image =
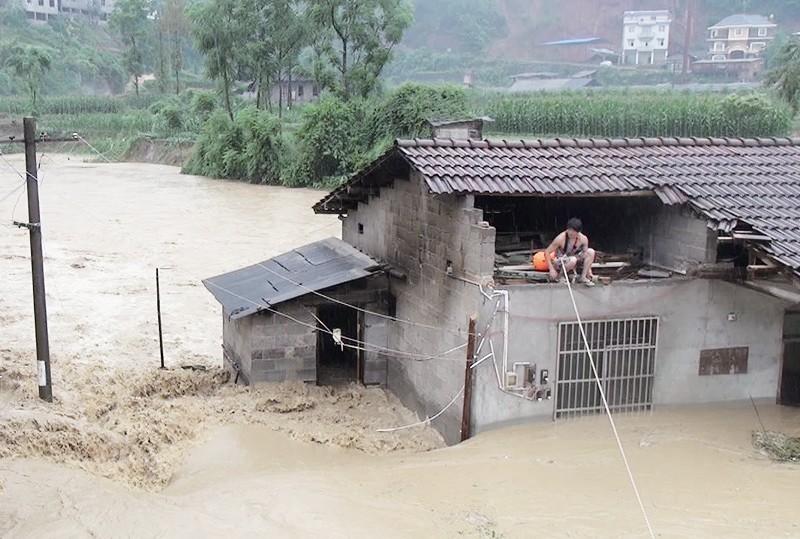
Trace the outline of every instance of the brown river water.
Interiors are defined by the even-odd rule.
[[[254,390],[229,385],[219,370],[222,314],[199,280],[267,258],[295,246],[339,233],[336,217],[314,216],[309,207],[323,194],[318,191],[257,186],[180,175],[175,168],[157,165],[84,163],[79,157],[47,156],[42,161],[41,191],[55,402],[48,406],[37,399],[27,233],[9,224],[26,216],[24,193],[0,201],[0,537],[376,537],[647,537],[647,532],[605,417],[594,417],[558,423],[532,423],[495,430],[448,449],[430,427],[383,435],[375,429],[406,424],[417,419],[388,392],[354,386],[334,389],[287,384]],[[658,537],[800,537],[800,466],[773,462],[752,448],[751,433],[760,426],[750,403],[659,408],[649,415],[621,416],[617,423],[647,510]],[[765,428],[800,435],[800,410],[757,402]],[[158,370],[154,270],[161,266],[167,372]],[[0,199],[22,181],[0,160]],[[179,370],[179,365],[205,365],[206,371]],[[10,156],[11,165],[22,171],[22,156]]]

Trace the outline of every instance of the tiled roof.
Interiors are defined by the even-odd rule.
[[[420,173],[432,194],[480,194],[501,195],[524,194],[554,196],[652,191],[666,204],[688,204],[709,220],[710,226],[727,232],[739,224],[748,225],[771,240],[765,247],[768,253],[795,270],[800,270],[800,138],[721,139],[711,138],[646,138],[642,139],[563,139],[520,141],[399,140],[384,160],[399,156],[412,168]],[[319,212],[343,209],[341,197],[350,192],[365,178],[358,174],[347,184],[332,193],[314,207]]]
[[[714,28],[734,26],[765,26],[774,25],[774,23],[766,16],[755,14],[734,14],[723,19],[711,27],[709,28]]]

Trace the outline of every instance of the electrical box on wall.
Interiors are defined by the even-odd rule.
[[[512,369],[505,373],[505,390],[516,393],[529,400],[535,401],[550,400],[552,396],[552,388],[550,387],[549,370],[545,369],[538,371],[536,363],[527,362],[516,362],[512,364]]]

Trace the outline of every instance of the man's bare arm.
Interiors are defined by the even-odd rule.
[[[548,265],[548,269],[553,269],[551,258],[551,255],[557,251],[560,246],[562,249],[564,244],[563,239],[564,234],[563,232],[558,235],[554,239],[548,247],[546,251],[546,260]]]

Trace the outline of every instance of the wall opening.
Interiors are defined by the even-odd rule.
[[[658,319],[654,317],[608,320],[584,321],[584,329],[611,412],[647,411],[652,408],[657,345]],[[604,411],[601,396],[577,322],[559,323],[558,359],[556,373],[555,418],[585,415]]]
[[[362,370],[359,366],[362,358],[361,351],[348,346],[342,346],[336,343],[331,335],[327,331],[333,331],[340,330],[345,345],[355,345],[349,339],[360,340],[359,321],[359,311],[343,305],[335,304],[318,306],[317,315],[319,319],[318,327],[324,331],[317,332],[317,385],[331,385],[344,384],[360,380],[360,374]]]
[[[781,404],[796,406],[800,406],[800,311],[787,311],[784,318],[784,346],[779,400]]]
[[[663,209],[663,204],[654,196],[595,197],[477,197],[475,205],[483,210],[484,217],[496,230],[496,252],[501,253],[538,250],[546,248],[555,236],[565,230],[567,221],[572,217],[579,217],[583,223],[583,231],[589,238],[591,247],[606,253],[631,254],[639,259],[651,252],[653,243],[653,216]],[[522,263],[518,260],[511,260],[511,264]]]

